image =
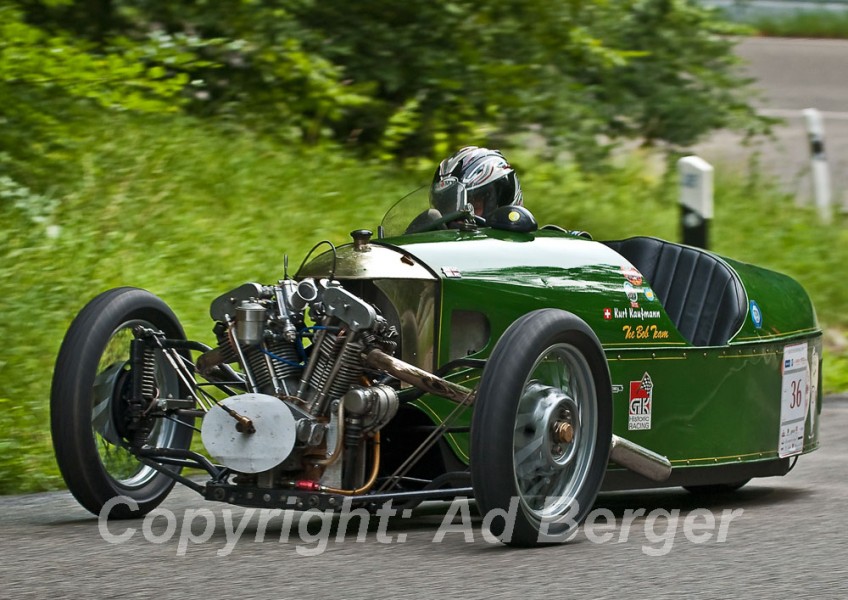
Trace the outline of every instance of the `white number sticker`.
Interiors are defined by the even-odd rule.
[[[783,353],[780,432],[778,452],[781,458],[801,453],[803,449],[804,431],[810,392],[810,366],[808,360],[808,344],[804,343],[786,346]]]

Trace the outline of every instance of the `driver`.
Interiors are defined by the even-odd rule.
[[[523,206],[522,192],[515,172],[500,151],[468,145],[442,161],[436,170],[430,190],[430,205],[442,215],[465,210],[467,205],[471,205],[476,216],[487,219],[496,208],[503,206]]]
[[[472,217],[476,224],[523,232],[535,231],[538,226],[534,218],[523,206],[523,195],[515,171],[499,150],[467,146],[441,162],[435,172],[429,194],[430,208],[418,215],[406,229],[406,233],[415,233],[434,229],[461,228],[468,224]],[[567,230],[555,225],[544,225],[542,229],[556,230],[592,240],[592,236],[585,231]],[[508,206],[523,207],[517,210],[509,210],[508,221],[503,221],[504,212],[497,209]]]

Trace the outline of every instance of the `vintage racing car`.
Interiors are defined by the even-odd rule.
[[[139,516],[159,505],[177,480],[211,500],[256,507],[335,509],[341,506],[412,506],[426,500],[474,497],[481,512],[499,509],[515,518],[492,520],[492,531],[506,543],[523,546],[564,539],[590,510],[600,490],[682,485],[693,491],[734,489],[752,478],[786,474],[799,455],[817,448],[821,402],[821,331],[807,293],[790,277],[650,236],[603,242],[555,227],[539,227],[530,212],[520,206],[502,206],[484,223],[465,208],[446,216],[427,209],[427,194],[414,194],[392,207],[375,234],[358,229],[349,244],[319,243],[296,274],[267,285],[248,283],[222,295],[211,303],[214,344],[186,340],[176,316],[158,297],[137,288],[115,288],[94,298],[73,321],[58,356],[52,388],[52,431],[58,463],[70,491],[94,514],[118,496],[132,498],[138,510],[116,503],[111,518]],[[208,473],[203,481],[180,473],[185,466]],[[190,443],[199,430],[205,453]]]

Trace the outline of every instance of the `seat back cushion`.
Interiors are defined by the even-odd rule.
[[[741,326],[747,313],[746,294],[737,274],[719,258],[703,250],[649,237],[636,237],[604,243],[623,256],[637,268],[650,285],[680,333],[695,346],[710,346],[725,345]]]

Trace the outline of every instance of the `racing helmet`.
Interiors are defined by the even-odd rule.
[[[430,205],[443,215],[464,210],[468,204],[472,205],[476,215],[486,219],[497,208],[503,206],[523,206],[523,198],[517,175],[500,151],[468,145],[442,161],[435,172],[430,191]]]

